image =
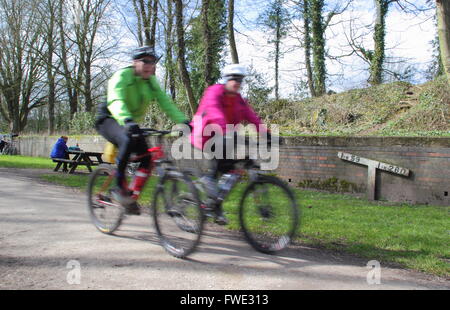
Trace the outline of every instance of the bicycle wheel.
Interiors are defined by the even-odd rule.
[[[199,243],[203,228],[204,219],[200,204],[198,193],[192,181],[184,174],[180,172],[168,171],[160,180],[155,191],[152,211],[155,227],[161,243],[165,250],[172,255],[179,258],[184,258],[193,252]]]
[[[252,247],[263,253],[272,254],[286,248],[291,241],[297,230],[299,225],[299,210],[293,193],[287,185],[278,178],[271,176],[260,175],[257,180],[250,183],[244,192],[240,203],[239,212],[239,220],[245,236]]]
[[[100,165],[97,169],[92,172],[88,184],[88,206],[90,217],[97,229],[106,234],[112,234],[120,225],[122,221],[124,213],[123,207],[111,199],[110,189],[115,185],[114,167],[107,165]]]

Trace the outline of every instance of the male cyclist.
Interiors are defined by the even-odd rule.
[[[137,122],[143,119],[148,107],[152,101],[157,101],[161,109],[176,123],[188,123],[186,116],[176,107],[170,98],[161,88],[155,76],[156,65],[160,58],[152,48],[145,46],[134,50],[132,66],[121,69],[114,74],[108,82],[107,101],[100,106],[96,121],[96,130],[108,141],[118,147],[116,185],[112,192],[112,197],[126,207],[127,213],[139,215],[140,211],[135,201],[146,181],[150,173],[149,169],[150,161],[149,157],[142,158],[132,184],[128,187],[125,176],[126,166],[131,153],[141,154],[146,153],[148,147]]]
[[[250,106],[247,101],[243,99],[240,93],[241,86],[244,79],[247,74],[246,68],[238,64],[233,64],[225,67],[222,73],[222,83],[216,84],[211,86],[206,89],[201,100],[197,111],[191,123],[192,128],[191,143],[197,148],[203,150],[206,143],[212,136],[205,135],[204,129],[207,125],[214,124],[220,126],[222,134],[224,137],[227,131],[226,124],[236,125],[244,121],[254,124],[259,132],[260,129],[267,132],[267,128],[258,126],[263,123]],[[233,169],[235,160],[226,158],[226,143],[224,139],[223,144],[223,159],[213,159],[210,173],[202,180],[205,185],[207,194],[212,198],[217,195],[218,190],[216,181],[220,173],[226,173]],[[219,204],[216,208],[216,223],[223,225],[227,224],[227,220],[224,216],[221,206]]]

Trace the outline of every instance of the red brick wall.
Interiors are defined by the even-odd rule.
[[[280,149],[280,164],[275,173],[291,184],[296,186],[300,183],[304,185],[311,184],[317,188],[334,178],[340,181],[352,184],[351,190],[362,193],[367,191],[367,167],[340,159],[336,156],[340,151],[406,168],[411,171],[410,176],[406,177],[384,171],[377,170],[376,193],[377,199],[392,201],[427,204],[450,205],[450,138],[379,138],[375,137],[365,138],[354,137],[348,138],[324,137],[295,137],[287,139],[286,145]]]

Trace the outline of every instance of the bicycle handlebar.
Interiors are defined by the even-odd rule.
[[[168,135],[181,136],[183,135],[182,131],[174,131],[162,130],[158,130],[151,128],[141,128],[141,133],[142,131],[143,136],[156,136],[160,137]],[[132,137],[134,138],[139,137],[139,134],[133,134]]]
[[[149,135],[153,135],[157,136],[161,135],[161,136],[170,134],[172,131],[161,130],[157,130],[152,128],[141,128],[141,130],[144,134]]]

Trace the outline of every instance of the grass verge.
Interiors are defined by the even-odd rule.
[[[382,202],[371,202],[348,195],[332,194],[306,190],[294,189],[299,204],[301,208],[301,222],[298,239],[303,244],[322,247],[327,249],[349,253],[371,260],[378,260],[383,265],[391,264],[448,278],[450,277],[450,207],[422,205],[397,204]],[[8,158],[0,156],[0,167],[54,168],[53,163],[47,159],[26,158],[19,156],[12,156]],[[88,180],[88,174],[72,175],[62,174],[58,175],[50,174],[40,176],[46,181],[85,190]],[[240,185],[231,192],[224,206],[230,220],[229,229],[238,229],[238,206],[244,186]],[[152,178],[143,194],[142,199],[144,203],[149,203],[151,198],[156,178]]]

